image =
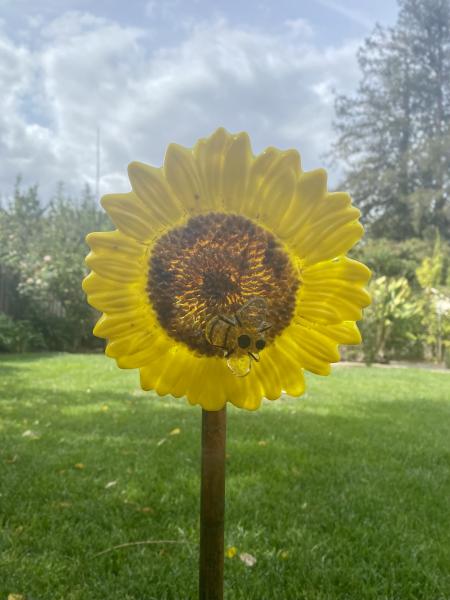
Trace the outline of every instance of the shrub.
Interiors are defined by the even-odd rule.
[[[40,332],[38,332],[30,322],[25,320],[15,320],[0,312],[0,351],[7,352],[25,352],[35,350],[41,350],[46,349],[45,339]]]
[[[370,364],[375,361],[388,362],[394,356],[401,358],[410,358],[413,347],[420,353],[420,347],[417,343],[420,320],[418,305],[412,295],[411,289],[406,278],[390,278],[383,276],[371,281],[370,288],[373,303],[364,311],[364,318],[360,325],[363,339],[363,352],[366,363]]]

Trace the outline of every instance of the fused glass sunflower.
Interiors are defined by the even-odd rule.
[[[304,369],[323,375],[330,373],[330,363],[339,361],[338,344],[360,344],[361,338],[355,322],[370,299],[364,288],[371,274],[366,267],[344,255],[363,235],[358,212],[347,193],[328,193],[325,170],[302,172],[298,153],[294,150],[281,151],[271,147],[255,158],[246,133],[232,135],[221,128],[208,138],[199,140],[192,150],[175,144],[169,144],[162,169],[135,162],[128,166],[132,192],[103,196],[102,203],[118,230],[87,235],[91,251],[86,260],[92,271],[82,283],[91,305],[104,313],[94,329],[94,334],[108,340],[106,355],[115,358],[120,368],[139,368],[142,389],[155,391],[160,395],[186,396],[191,404],[200,404],[205,410],[219,410],[228,401],[244,409],[258,409],[262,398],[277,399],[284,392],[295,397],[305,392]]]

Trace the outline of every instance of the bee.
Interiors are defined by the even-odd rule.
[[[267,303],[265,299],[256,297],[249,300],[232,315],[219,314],[211,318],[207,323],[205,329],[206,340],[213,346],[223,350],[229,368],[236,376],[245,376],[250,372],[252,361],[259,362],[259,352],[263,350],[266,344],[265,333],[272,326],[266,321],[267,313]]]

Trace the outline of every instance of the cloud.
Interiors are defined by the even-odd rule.
[[[310,39],[314,37],[314,30],[310,23],[306,20],[301,18],[295,19],[289,19],[285,21],[286,28],[290,31],[292,35],[297,36],[302,36],[303,38]]]
[[[373,29],[373,20],[368,17],[359,11],[342,5],[342,2],[338,2],[335,0],[315,0],[320,4],[325,7],[335,12],[360,25],[361,25],[367,29]]]
[[[129,27],[85,13],[69,12],[43,26],[32,46],[19,45],[0,33],[0,87],[5,91],[0,98],[0,189],[3,194],[9,192],[19,171],[28,183],[38,182],[44,195],[49,195],[60,180],[66,182],[69,189],[77,193],[87,182],[95,189],[96,130],[99,125],[101,134],[101,193],[127,190],[126,165],[133,159],[160,165],[165,147],[171,140],[188,145],[222,125],[231,131],[248,130],[257,152],[268,145],[299,148],[306,168],[314,168],[324,162],[320,158],[331,147],[332,88],[341,92],[353,89],[358,77],[355,55],[356,43],[348,43],[339,47],[317,47],[307,24],[287,25],[285,31],[276,34],[254,29],[233,27],[223,19],[201,23],[189,29],[179,42],[163,48],[152,48],[151,34],[135,27]]]

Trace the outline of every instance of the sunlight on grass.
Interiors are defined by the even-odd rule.
[[[230,408],[228,432],[226,548],[236,548],[236,554],[226,560],[226,598],[242,600],[441,599],[450,597],[450,517],[447,504],[450,491],[450,401],[448,397],[450,374],[417,370],[337,367],[330,378],[309,377],[306,397],[265,403],[255,414]],[[0,599],[14,593],[41,600],[151,600],[196,598],[198,519],[200,410],[182,401],[140,392],[136,372],[121,371],[101,355],[56,355],[2,356],[0,366],[1,488]],[[173,539],[187,543],[128,547],[94,556],[113,546],[133,541]],[[254,566],[246,566],[241,554],[257,558]]]

